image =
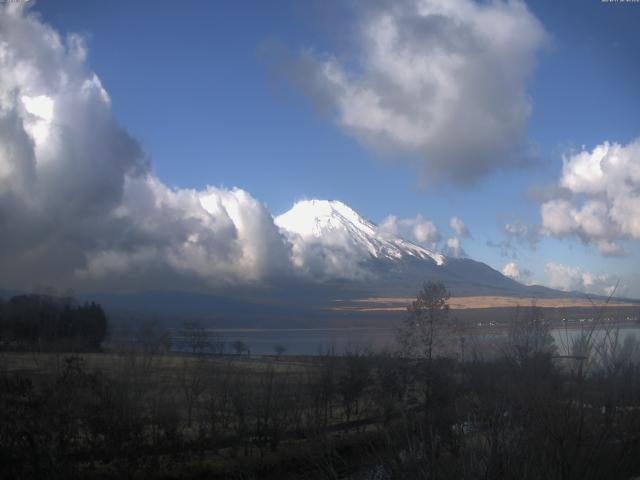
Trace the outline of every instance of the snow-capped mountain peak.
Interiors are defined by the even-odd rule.
[[[277,225],[286,230],[305,237],[320,237],[328,230],[343,229],[349,224],[369,235],[375,235],[376,226],[359,216],[355,211],[340,201],[332,200],[320,200],[315,199],[299,201],[290,210],[275,219]]]
[[[289,211],[275,218],[275,223],[290,236],[296,236],[303,241],[317,243],[329,243],[335,247],[335,238],[338,237],[350,242],[349,248],[354,248],[368,252],[373,258],[397,260],[413,257],[424,260],[430,260],[441,266],[446,261],[444,256],[407,240],[384,233],[373,223],[365,219],[348,206],[339,201],[334,201],[313,199],[300,201],[295,204]]]

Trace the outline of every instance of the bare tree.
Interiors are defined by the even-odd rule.
[[[263,448],[268,445],[272,452],[276,451],[284,433],[291,422],[291,413],[293,409],[291,404],[290,383],[286,374],[278,373],[271,364],[260,376],[256,386],[258,393],[255,403],[255,435],[260,446],[261,455],[263,455]]]
[[[244,341],[240,340],[236,340],[231,345],[233,349],[237,355],[240,355],[246,351],[248,351],[248,347]]]
[[[286,346],[285,346],[281,344],[277,344],[273,346],[274,352],[276,353],[276,357],[279,359],[286,351],[287,350]]]
[[[182,329],[181,334],[187,347],[192,354],[202,355],[211,351],[212,349],[212,344],[209,332],[202,326],[195,322],[185,322]]]
[[[405,320],[398,333],[398,341],[403,356],[426,359],[430,361],[437,349],[442,346],[446,330],[450,327],[449,314],[449,304],[450,294],[442,282],[425,282],[415,301],[408,306]]]
[[[236,438],[236,443],[231,452],[232,457],[237,456],[237,446],[242,446],[246,457],[250,451],[251,417],[254,415],[252,411],[255,405],[253,391],[249,384],[250,380],[246,375],[235,375],[230,386],[230,398],[231,418],[230,427]]]
[[[524,309],[517,307],[514,320],[512,321],[509,329],[506,349],[503,353],[509,358],[520,364],[534,358],[541,356],[550,356],[556,353],[556,346],[551,331],[551,325],[544,317],[541,308],[533,304],[531,307]]]
[[[219,334],[214,334],[216,335],[212,335],[210,339],[211,351],[214,355],[223,355],[225,348],[225,340],[223,336]]]
[[[217,366],[212,365],[206,372],[206,389],[204,393],[204,422],[210,442],[210,446],[216,451],[218,447],[219,439],[223,437],[224,433],[229,431],[232,420],[232,416],[233,412],[231,408],[232,393],[232,383],[234,379],[235,372],[230,360]]]
[[[309,394],[311,404],[306,416],[305,427],[311,430],[321,430],[328,425],[333,415],[333,401],[336,394],[336,367],[337,359],[334,349],[330,348],[325,354],[320,354],[317,358],[318,363],[317,368],[308,370],[307,372],[305,388]]]
[[[196,405],[206,389],[206,382],[205,380],[208,363],[206,357],[184,357],[180,374],[179,382],[184,397],[187,414],[187,424],[190,428],[193,418],[193,412]]]
[[[353,415],[358,416],[361,397],[363,396],[365,390],[371,379],[370,358],[356,352],[347,351],[345,355],[344,360],[344,369],[337,382],[338,392],[342,399],[344,412],[347,423],[351,420]]]

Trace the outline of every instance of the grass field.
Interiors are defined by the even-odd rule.
[[[619,307],[640,306],[637,302],[615,300],[611,301],[583,298],[545,298],[490,296],[469,296],[465,297],[451,297],[448,304],[452,310],[483,309],[526,307],[533,305],[543,308],[568,308],[583,307],[588,308]],[[415,299],[407,297],[371,297],[369,298],[345,301],[329,308],[329,310],[342,311],[371,312],[384,312],[405,311],[407,306]]]

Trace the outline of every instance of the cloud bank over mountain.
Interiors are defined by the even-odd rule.
[[[97,281],[106,277],[157,286],[168,281],[174,287],[182,282],[202,281],[211,286],[256,281],[290,273],[290,247],[263,205],[243,190],[210,187],[202,191],[169,188],[154,175],[141,146],[114,119],[109,96],[98,78],[86,65],[87,52],[82,38],[73,34],[64,38],[19,4],[11,3],[0,8],[0,231],[0,262],[2,266],[2,283],[14,286],[31,286],[35,279],[44,283]]]
[[[521,1],[476,2],[469,0],[404,0],[399,2],[364,2],[357,11],[355,55],[343,58],[338,54],[305,53],[304,62],[307,71],[304,87],[313,95],[333,105],[338,125],[366,146],[380,151],[397,153],[419,158],[424,182],[442,179],[467,184],[498,169],[517,167],[526,163],[526,128],[532,107],[525,86],[534,68],[536,55],[548,40],[543,26]]]

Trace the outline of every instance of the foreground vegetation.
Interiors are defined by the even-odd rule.
[[[171,353],[162,339],[132,348],[100,353],[4,352],[0,357],[0,478],[205,478],[500,479],[628,479],[640,474],[640,367],[637,344],[631,336],[623,340],[614,330],[586,331],[569,345],[569,355],[560,355],[538,310],[526,309],[517,316],[508,334],[491,348],[474,349],[471,338],[451,333],[446,291],[441,285],[428,284],[410,307],[399,337],[401,350],[386,355],[354,350],[339,356],[331,352],[313,357],[271,357],[253,361],[242,354],[226,356],[208,348],[204,332],[190,327],[193,351],[182,355]]]

